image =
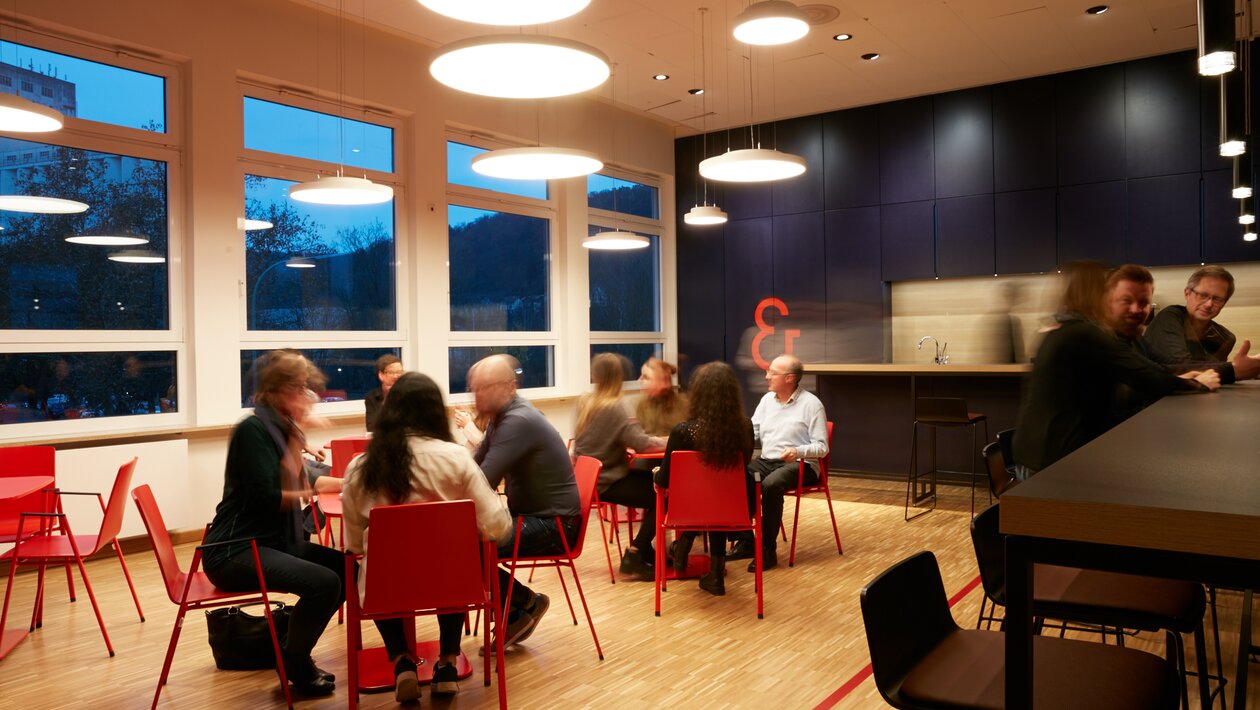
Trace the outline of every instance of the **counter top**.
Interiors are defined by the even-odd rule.
[[[857,374],[880,375],[933,375],[940,376],[993,375],[1016,376],[1031,372],[1032,365],[1027,363],[1008,364],[955,364],[937,365],[926,361],[926,363],[898,363],[830,364],[824,363],[804,364],[804,371],[808,374]]]

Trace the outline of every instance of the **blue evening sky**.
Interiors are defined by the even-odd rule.
[[[256,199],[264,204],[287,201],[298,213],[312,218],[321,228],[319,232],[322,242],[336,250],[342,250],[337,238],[337,230],[370,224],[374,220],[379,220],[387,233],[392,237],[394,233],[394,205],[393,201],[377,205],[347,206],[321,205],[299,202],[288,197],[288,188],[296,182],[266,177],[261,184],[248,184],[246,199]],[[250,218],[262,218],[263,214],[246,214]]]

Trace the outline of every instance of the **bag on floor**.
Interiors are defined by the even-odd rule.
[[[248,613],[244,607],[261,606],[259,603],[217,608],[206,611],[206,616],[209,642],[216,665],[220,670],[254,670],[274,668],[276,664],[275,654],[265,614],[259,608],[257,615]],[[277,638],[283,643],[287,632],[291,608],[282,602],[272,602],[272,616],[276,629]]]

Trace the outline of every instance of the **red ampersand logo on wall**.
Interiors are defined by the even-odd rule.
[[[781,318],[789,315],[789,310],[786,304],[780,299],[776,297],[768,297],[761,300],[755,308],[754,317],[758,330],[752,341],[751,350],[754,361],[762,370],[768,370],[770,366],[769,362],[761,353],[762,342],[768,337],[776,334],[776,326],[767,323],[764,316],[767,309],[775,309]],[[782,354],[788,354],[793,353],[793,340],[801,336],[801,331],[797,329],[786,329],[782,331],[784,340]]]

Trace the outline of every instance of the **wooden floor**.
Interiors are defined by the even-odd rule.
[[[737,563],[728,564],[727,595],[718,599],[698,590],[694,581],[676,584],[664,596],[662,617],[653,616],[653,585],[625,580],[610,585],[594,519],[579,568],[607,660],[598,661],[587,627],[572,625],[554,574],[540,574],[533,587],[552,596],[552,609],[527,644],[508,651],[508,704],[518,708],[644,707],[652,704],[701,708],[867,708],[883,706],[870,677],[837,703],[836,691],[869,663],[858,603],[859,588],[890,564],[920,549],[931,549],[941,562],[947,593],[954,594],[978,575],[968,532],[968,488],[943,488],[941,509],[909,524],[902,521],[903,486],[884,482],[833,477],[832,488],[845,554],[835,553],[824,503],[816,497],[804,501],[796,568],[786,567],[786,545],[780,540],[781,567],[766,573],[765,619],[756,619],[751,576]],[[88,564],[118,656],[109,658],[82,587],[77,603],[68,603],[63,575],[52,576],[44,625],[0,663],[0,709],[83,707],[95,709],[144,708],[150,704],[176,610],[163,593],[151,552],[128,556],[148,620],[140,624],[115,559]],[[204,620],[196,613],[189,615],[160,708],[246,708],[280,706],[281,698],[274,672],[217,672],[207,646]],[[316,649],[317,663],[340,676],[345,673],[345,634],[333,620]],[[1222,641],[1227,672],[1231,677],[1241,595],[1225,593],[1220,598]],[[452,701],[432,704],[426,691],[422,706],[457,708],[494,707],[496,688],[484,688],[476,674]],[[19,575],[10,624],[28,620],[35,576]],[[957,602],[953,614],[963,627],[973,627],[981,593],[978,588]],[[341,676],[335,696],[297,702],[303,708],[343,708],[348,698]],[[392,694],[361,695],[363,707],[393,707]],[[1162,638],[1144,634],[1128,644],[1162,653]],[[1253,670],[1249,687],[1253,704],[1260,695],[1260,679]],[[436,622],[421,619],[420,636],[436,636]],[[464,649],[476,661],[477,640],[465,637]],[[370,627],[364,633],[369,646],[380,642]],[[191,556],[191,545],[180,549],[185,566]]]

